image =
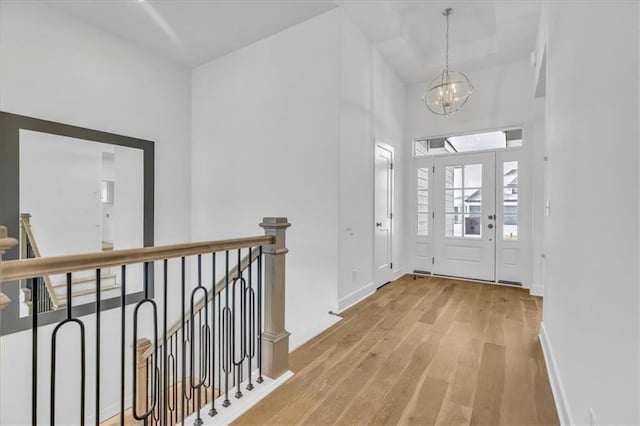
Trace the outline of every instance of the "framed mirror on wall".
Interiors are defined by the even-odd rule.
[[[19,246],[5,253],[3,260],[58,256],[154,246],[154,142],[0,111],[0,223],[8,228],[9,236],[20,240]],[[31,314],[37,309],[39,324],[58,322],[65,317],[67,301],[71,300],[74,316],[95,313],[96,281],[100,280],[102,310],[106,310],[121,306],[122,279],[126,278],[126,304],[135,303],[143,298],[143,272],[140,264],[139,269],[127,267],[124,278],[122,268],[105,268],[97,277],[96,270],[74,273],[69,293],[66,276],[48,276],[22,282],[3,284],[3,292],[13,301],[1,312],[0,331],[2,335],[31,328]]]

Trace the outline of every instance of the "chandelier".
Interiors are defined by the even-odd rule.
[[[448,8],[443,11],[443,14],[446,18],[446,43],[445,64],[444,71],[430,83],[422,98],[423,102],[431,112],[437,115],[449,115],[454,113],[460,109],[468,100],[473,90],[473,87],[466,75],[460,72],[454,71],[449,69],[449,16],[453,13],[453,8]]]

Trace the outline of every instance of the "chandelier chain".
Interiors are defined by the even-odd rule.
[[[451,13],[451,9],[447,9],[445,13],[446,17],[446,35],[445,37],[446,41],[445,62],[445,72],[449,73],[448,72],[449,68],[449,17]]]

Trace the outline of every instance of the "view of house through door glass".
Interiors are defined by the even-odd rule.
[[[434,219],[433,227],[434,237],[434,246],[433,273],[442,275],[455,276],[493,281],[495,277],[495,236],[496,228],[495,205],[495,152],[472,154],[462,154],[438,157],[434,159]]]

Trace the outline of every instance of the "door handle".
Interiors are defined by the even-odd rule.
[[[382,223],[380,222],[376,222],[376,227],[382,227]]]
[[[494,216],[493,215],[489,215],[488,218],[489,220],[493,220],[494,218]]]
[[[495,226],[492,224],[488,224],[488,228],[491,229]]]

